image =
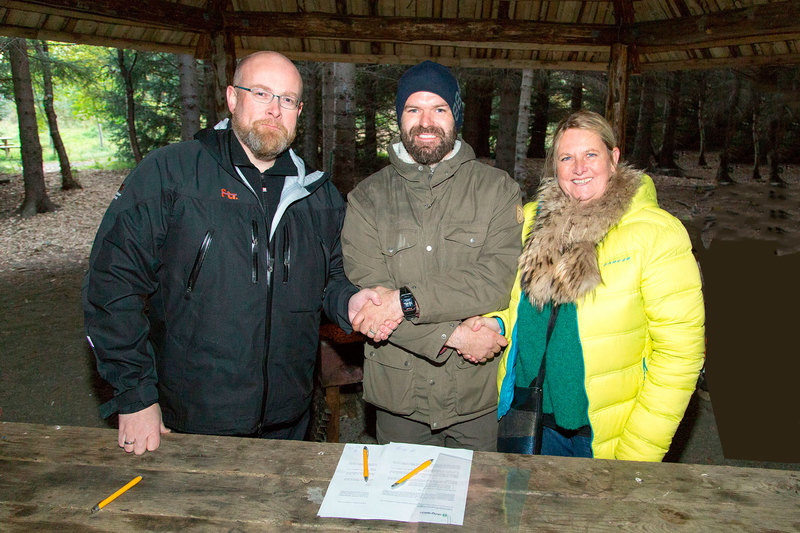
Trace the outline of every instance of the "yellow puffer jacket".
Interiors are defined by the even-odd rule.
[[[592,449],[595,458],[660,461],[668,449],[694,389],[704,358],[704,309],[699,272],[687,233],[679,220],[658,207],[655,188],[651,179],[644,174],[629,209],[596,248],[602,281],[595,291],[576,303],[579,336],[585,364],[585,388],[588,399],[588,416],[593,433]],[[498,371],[499,417],[508,411],[513,395],[515,376],[513,366],[517,356],[516,319],[521,296],[520,275],[518,271],[508,309],[492,315],[503,319],[509,344],[504,353]],[[524,241],[533,225],[537,207],[536,202],[525,205]]]

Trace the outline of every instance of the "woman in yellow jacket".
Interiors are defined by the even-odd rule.
[[[700,277],[687,232],[678,220],[659,207],[651,178],[618,161],[620,154],[610,124],[597,113],[579,111],[558,123],[536,201],[525,206],[524,247],[508,310],[494,314],[493,326],[502,326],[509,342],[498,370],[499,418],[509,411],[516,386],[527,387],[537,376],[546,343],[543,429],[541,454],[651,461],[660,461],[668,449],[691,396],[704,358],[704,310]],[[544,340],[553,306],[559,306],[549,343]]]

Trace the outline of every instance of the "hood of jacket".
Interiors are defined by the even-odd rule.
[[[402,177],[410,181],[419,181],[421,177],[420,171],[427,168],[430,181],[430,186],[434,187],[453,176],[461,165],[475,159],[474,150],[460,138],[457,139],[453,149],[445,158],[434,166],[422,165],[411,158],[401,140],[398,136],[392,142],[388,151],[390,163]]]
[[[561,190],[556,177],[544,178],[538,192],[538,210],[534,225],[519,260],[522,288],[529,300],[540,309],[548,302],[558,304],[577,301],[591,292],[602,282],[596,248],[611,228],[618,224],[626,214],[648,206],[657,206],[655,189],[651,181],[643,182],[641,172],[621,163],[609,181],[605,193],[597,201],[582,203],[570,197]]]

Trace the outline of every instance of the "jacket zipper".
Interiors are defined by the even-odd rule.
[[[325,269],[324,285],[322,295],[322,299],[324,299],[327,291],[327,288],[330,271],[330,253],[321,238],[319,242],[323,253]]]
[[[186,293],[188,294],[193,291],[209,247],[213,237],[213,230],[208,230],[201,245],[194,262],[187,284]]]
[[[258,224],[256,220],[252,220],[251,235],[251,253],[252,261],[251,284],[258,284],[258,251],[259,253],[258,244]]]
[[[264,360],[262,368],[264,387],[260,417],[256,429],[256,435],[260,436],[264,428],[264,420],[266,413],[269,390],[269,384],[268,369],[271,325],[272,301],[272,274],[274,270],[274,238],[271,242],[268,238],[265,248],[267,271],[266,282],[267,286],[266,319],[265,327],[266,331]],[[256,222],[254,221],[254,228],[258,228]]]
[[[288,224],[285,224],[283,234],[283,283],[288,283],[289,281],[291,253]]]

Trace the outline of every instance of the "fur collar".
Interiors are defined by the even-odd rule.
[[[612,227],[616,225],[629,208],[632,200],[640,185],[641,173],[621,162],[609,181],[605,193],[598,200],[583,204],[573,199],[562,192],[555,177],[545,177],[537,192],[538,208],[534,225],[519,260],[522,288],[529,300],[540,310],[548,301],[556,304],[576,302],[592,291],[602,282],[597,258],[596,247]]]

